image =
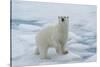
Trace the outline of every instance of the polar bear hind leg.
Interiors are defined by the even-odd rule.
[[[39,49],[41,59],[48,59],[47,55],[48,51],[48,47],[46,46],[40,46]]]

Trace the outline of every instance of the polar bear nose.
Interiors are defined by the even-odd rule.
[[[62,18],[62,23],[64,20],[64,18]]]

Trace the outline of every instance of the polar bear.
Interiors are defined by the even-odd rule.
[[[43,29],[39,32],[37,33],[36,38],[37,47],[36,50],[36,54],[40,54],[40,57],[46,59],[47,58],[48,48],[52,47],[55,48],[57,53],[61,55],[64,54],[68,53],[68,50],[65,51],[64,48],[65,43],[67,42],[68,36],[68,28],[69,20],[69,16],[65,17],[67,16],[58,16],[58,20],[57,24],[53,25],[49,25],[49,26]]]

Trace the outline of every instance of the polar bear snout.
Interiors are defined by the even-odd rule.
[[[61,19],[63,23],[64,19],[64,18]]]

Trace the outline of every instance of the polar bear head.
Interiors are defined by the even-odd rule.
[[[68,25],[69,21],[69,16],[58,16],[58,20],[60,25],[64,26]]]

